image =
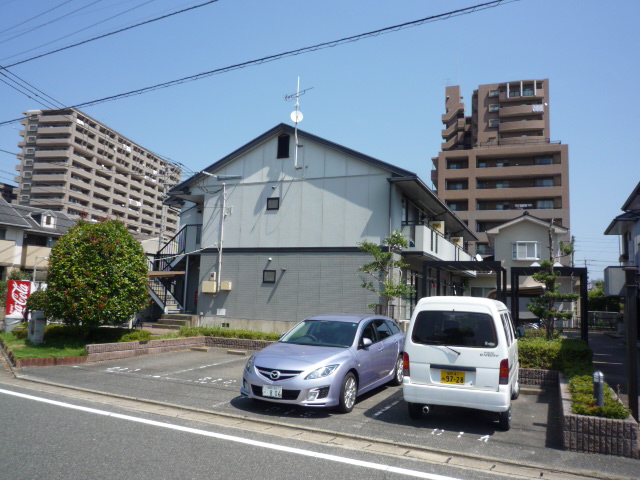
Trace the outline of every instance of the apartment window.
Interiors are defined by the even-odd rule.
[[[289,158],[290,139],[290,135],[286,134],[282,134],[278,137],[277,154],[277,158]]]
[[[26,178],[31,178],[32,176],[32,172],[30,171],[27,171],[23,172],[23,177]]]
[[[484,243],[477,243],[476,246],[476,253],[479,254],[483,255],[487,255],[492,253],[492,250],[488,244]]]
[[[546,156],[542,157],[537,157],[535,160],[535,165],[549,165],[553,164],[553,157],[549,156]]]
[[[33,166],[33,161],[32,159],[28,159],[24,161],[24,165],[27,166]]]
[[[498,89],[494,89],[489,91],[489,97],[498,97],[499,95],[499,91]]]
[[[25,190],[29,190],[31,187],[31,183],[23,183],[22,185],[22,189]]]
[[[512,260],[540,260],[540,246],[538,242],[530,241],[521,241],[519,242],[514,242],[512,245]]]
[[[533,88],[531,87],[525,87],[523,90],[523,96],[533,96],[534,94]]]
[[[535,182],[535,186],[538,187],[552,187],[553,185],[553,179],[551,178],[542,178],[540,179],[536,179]]]
[[[267,202],[266,209],[269,210],[279,210],[280,201],[280,197],[269,197],[271,198],[267,198]]]
[[[508,180],[504,180],[502,181],[497,181],[496,183],[496,187],[494,188],[499,189],[510,188],[510,185]]]
[[[29,125],[29,131],[37,131],[38,129],[38,125]]]
[[[21,195],[21,201],[24,202],[29,202],[30,200],[30,195]]]
[[[447,169],[464,169],[468,168],[468,160],[447,160]]]
[[[446,187],[447,190],[466,190],[467,188],[467,182],[465,181],[448,181]]]
[[[493,120],[489,120],[489,122],[488,126],[491,127],[498,127],[500,123],[501,122],[497,119],[491,119]]]
[[[276,270],[263,270],[263,283],[275,283],[276,279]]]
[[[553,209],[554,207],[553,200],[539,200],[537,201],[536,202],[536,208],[539,209]]]
[[[498,112],[500,107],[499,108],[499,104],[490,104],[488,107],[488,111],[491,112]]]
[[[37,138],[36,136],[28,136],[27,139],[27,143],[35,143]]]
[[[34,154],[35,152],[35,148],[31,147],[30,148],[26,148],[25,153],[28,154]]]
[[[6,228],[0,228],[0,240],[5,240],[6,238]]]

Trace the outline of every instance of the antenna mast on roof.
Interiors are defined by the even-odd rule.
[[[297,124],[303,119],[303,115],[299,108],[299,97],[309,90],[313,88],[306,89],[301,92],[299,89],[299,76],[297,79],[297,86],[295,95],[289,95],[285,96],[285,100],[289,100],[295,97],[295,109],[290,115],[291,120],[294,122],[295,151],[294,154],[294,169],[300,169],[303,167],[299,167],[297,161],[299,144],[298,141],[297,128]]]

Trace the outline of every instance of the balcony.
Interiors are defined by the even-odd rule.
[[[56,127],[44,126],[40,125],[37,130],[38,134],[49,135],[56,135],[61,134],[71,135],[73,129],[69,126],[64,126]]]
[[[408,253],[421,253],[426,256],[436,260],[451,261],[470,261],[474,259],[465,251],[457,245],[451,242],[434,230],[427,226],[423,225],[404,225],[402,229],[402,234],[410,240],[410,246],[404,249],[403,252]]]
[[[455,105],[451,108],[449,108],[448,112],[442,115],[442,123],[448,124],[451,120],[457,117],[459,112],[461,112],[463,116],[464,114],[464,105],[461,103],[457,103],[459,104]]]
[[[534,116],[538,116],[542,117],[544,114],[544,107],[540,104],[535,105],[524,105],[504,106],[499,110],[499,114],[500,118],[504,118],[529,115]]]
[[[65,137],[63,138],[39,138],[36,140],[36,144],[38,147],[45,146],[64,146],[69,144],[69,137]]]
[[[63,149],[57,150],[52,149],[48,150],[35,150],[35,158],[62,158],[65,162],[68,155],[68,149]]]
[[[542,120],[522,120],[524,121],[502,122],[500,123],[499,128],[500,133],[520,132],[531,131],[543,131],[545,127],[545,122]]]

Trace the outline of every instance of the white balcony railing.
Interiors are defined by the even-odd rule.
[[[426,255],[431,256],[438,260],[449,261],[470,261],[474,259],[459,246],[451,242],[445,238],[439,233],[430,227],[423,225],[406,225],[402,227],[402,233],[410,241],[410,246],[403,249],[403,252],[424,252]]]

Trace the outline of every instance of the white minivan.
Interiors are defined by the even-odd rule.
[[[454,296],[436,296],[421,299],[415,307],[407,331],[404,349],[404,368],[403,395],[411,418],[417,419],[433,405],[460,407],[497,412],[500,429],[509,430],[511,422],[511,402],[519,396],[519,378],[518,343],[515,335],[510,313],[505,304],[494,299]]]

